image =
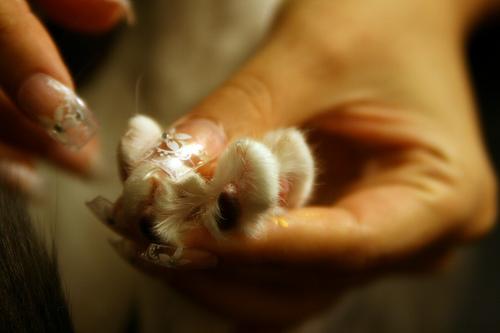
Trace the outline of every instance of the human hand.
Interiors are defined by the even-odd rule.
[[[2,75],[0,79],[0,167],[0,175],[28,192],[33,191],[38,179],[34,170],[34,159],[40,157],[68,170],[83,175],[90,173],[98,151],[97,140],[92,138],[96,129],[96,124],[91,112],[73,91],[74,87],[70,76],[53,42],[45,29],[24,0],[5,0],[0,2],[0,71]],[[39,0],[35,2],[52,18],[63,25],[74,30],[98,33],[109,29],[132,12],[126,1],[118,0]],[[85,146],[82,150],[77,151],[71,148],[79,148]]]
[[[201,271],[178,271],[152,266],[133,256],[133,252],[122,251],[134,264],[165,279],[194,298],[218,311],[245,321],[290,323],[322,308],[347,287],[373,278],[382,273],[435,267],[456,245],[483,235],[492,227],[496,209],[496,182],[481,140],[464,62],[463,44],[474,6],[460,11],[454,1],[346,1],[309,0],[290,2],[281,15],[274,30],[260,50],[237,73],[193,110],[183,121],[187,123],[194,118],[206,118],[221,124],[226,133],[219,133],[216,125],[206,129],[215,142],[226,136],[228,141],[243,136],[259,136],[276,128],[304,125],[310,129],[310,140],[315,149],[320,173],[314,202],[308,207],[287,211],[288,228],[269,221],[262,237],[253,238],[238,234],[217,241],[201,229],[193,230],[185,241],[187,247],[204,250],[218,257],[218,267]]]

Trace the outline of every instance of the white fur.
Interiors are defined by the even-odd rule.
[[[237,187],[238,200],[241,206],[242,215],[240,223],[246,233],[255,236],[258,232],[258,226],[266,212],[278,204],[279,192],[279,165],[277,159],[267,147],[261,143],[248,139],[239,139],[228,146],[218,161],[217,167],[213,178],[209,185],[209,196],[216,198],[229,183]],[[213,213],[208,217],[205,222],[211,230],[218,230],[215,220],[215,216],[218,212],[217,201],[215,200],[209,204],[213,206],[208,210]]]
[[[154,215],[156,218],[156,223],[154,227],[154,232],[164,241],[178,246],[182,245],[181,235],[193,225],[193,222],[197,222],[203,213],[201,210],[206,206],[207,196],[207,186],[203,178],[196,173],[192,172],[178,182],[172,182],[165,177],[162,183],[163,188],[158,192],[154,199]]]
[[[119,213],[115,214],[121,224],[134,224],[145,212],[154,218],[153,232],[164,242],[182,247],[182,235],[191,227],[203,225],[216,237],[223,236],[217,225],[217,216],[220,212],[217,201],[220,194],[230,187],[234,190],[241,212],[238,222],[239,229],[251,236],[258,236],[262,222],[280,206],[280,183],[287,182],[289,190],[285,199],[287,207],[298,207],[304,204],[310,195],[314,180],[314,163],[312,155],[301,133],[295,129],[283,129],[268,133],[261,142],[246,137],[230,143],[219,158],[212,180],[206,180],[194,171],[187,172],[184,176],[176,180],[171,179],[152,162],[144,161],[144,153],[159,141],[161,134],[159,126],[152,120],[144,116],[136,116],[130,122],[128,131],[120,146],[122,162],[126,167],[131,167],[128,177],[125,181]]]
[[[279,171],[281,179],[284,179],[289,184],[289,190],[285,200],[287,207],[293,208],[303,206],[309,198],[312,192],[315,176],[315,171],[314,160],[309,147],[306,142],[302,133],[295,129],[290,128],[286,129],[281,129],[268,133],[263,139],[263,143],[269,147],[278,160],[280,168]]]
[[[156,145],[160,137],[162,132],[161,128],[152,118],[142,115],[136,115],[129,120],[128,129],[126,133],[122,137],[119,147],[119,160],[121,164],[121,168],[126,174],[132,170],[145,154],[150,149]]]

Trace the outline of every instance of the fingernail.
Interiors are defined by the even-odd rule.
[[[144,250],[139,249],[133,242],[123,239],[109,242],[122,258],[132,263],[136,263],[142,261],[152,265],[173,269],[200,269],[213,267],[217,265],[217,257],[204,251],[171,246],[152,243]]]
[[[223,150],[227,143],[227,138],[222,126],[211,120],[203,118],[193,118],[184,120],[182,119],[175,124],[174,125],[175,130],[180,133],[187,133],[193,137],[193,141],[198,143],[204,147],[208,157],[213,158],[217,157]]]
[[[214,122],[207,119],[195,118],[179,122],[162,134],[162,138],[157,146],[146,154],[145,159],[154,163],[161,169],[166,172],[172,180],[177,181],[181,179],[190,172],[198,170],[212,161],[218,156],[223,149],[226,143],[226,137],[222,128]]]
[[[135,23],[136,19],[135,11],[130,1],[128,0],[106,0],[106,1],[117,4],[118,5],[122,8],[127,24],[132,25]]]
[[[43,126],[52,137],[63,144],[74,149],[79,149],[89,142],[96,132],[97,128],[97,124],[93,115],[82,99],[75,94],[71,89],[53,78],[45,74],[38,73],[33,75],[24,82],[19,91],[18,96],[18,101],[21,108],[25,112],[33,119]]]

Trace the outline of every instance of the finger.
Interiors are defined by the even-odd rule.
[[[206,162],[199,172],[211,176],[216,159],[228,143],[239,137],[258,137],[275,128],[299,125],[343,100],[339,97],[346,91],[337,86],[338,81],[329,67],[334,60],[329,59],[329,53],[323,49],[324,40],[310,41],[311,31],[304,33],[298,30],[295,16],[287,13],[262,47],[235,74],[194,108],[190,113],[173,124],[173,129],[178,133],[184,133],[192,136],[194,142],[204,147]],[[301,47],[308,44],[312,47]]]
[[[188,126],[190,120],[200,118],[209,120],[219,125],[213,129],[218,130],[223,129],[228,141],[241,136],[259,137],[264,133],[278,127],[285,127],[302,123],[310,116],[303,110],[311,110],[312,104],[302,101],[303,96],[307,93],[307,88],[296,90],[286,86],[290,73],[277,64],[276,59],[282,59],[281,51],[264,49],[242,69],[191,111],[185,118],[180,120],[177,125],[182,125],[185,130],[190,133]],[[214,136],[219,137],[223,135],[216,132]]]
[[[408,225],[401,223],[409,220],[414,223],[422,224],[418,219],[414,220],[414,210],[408,211],[408,214],[401,214],[399,208],[410,208],[404,204],[393,207],[384,203],[383,208],[396,208],[401,215],[397,218],[383,213],[383,209],[377,209],[379,214],[391,222],[393,226],[390,230],[386,230],[386,235],[377,234],[383,227],[370,225],[373,221],[361,221],[354,215],[358,211],[352,211],[341,207],[331,208],[309,207],[290,212],[285,218],[288,224],[286,228],[270,224],[266,232],[265,238],[255,239],[246,238],[238,239],[238,243],[229,241],[219,246],[211,243],[200,245],[201,248],[206,248],[221,256],[228,257],[234,260],[245,260],[259,262],[282,262],[299,265],[308,263],[327,264],[350,269],[364,269],[383,258],[387,261],[393,261],[398,258],[390,258],[390,256],[407,254],[411,248],[417,249],[417,245],[423,245],[424,241],[423,235],[408,230]],[[423,228],[435,237],[439,234],[437,230],[430,231]],[[380,196],[390,198],[394,193],[388,192]],[[369,200],[375,200],[372,194],[367,194]],[[428,218],[430,214],[421,214],[424,220]],[[442,221],[433,220],[436,226]],[[397,236],[397,240],[388,238]]]
[[[190,120],[189,122],[182,123],[169,129],[164,130],[152,119],[143,115],[137,115],[130,119],[126,133],[122,137],[118,151],[118,156],[120,171],[123,181],[127,178],[132,169],[145,159],[155,159],[159,157],[154,153],[174,149],[179,152],[180,148],[187,159],[187,165],[192,168],[196,168],[201,174],[210,173],[216,156],[220,153],[226,144],[226,138],[220,127],[213,122],[208,120],[199,118]],[[167,145],[177,145],[170,147]]]
[[[231,260],[258,262],[279,262],[299,265],[312,264],[326,265],[354,270],[380,269],[387,265],[391,265],[425,252],[440,246],[446,248],[459,240],[461,233],[478,219],[479,200],[471,200],[463,192],[462,181],[456,178],[456,172],[436,161],[435,157],[427,155],[423,157],[414,157],[421,160],[391,168],[387,166],[384,171],[340,200],[332,207],[310,207],[290,211],[283,218],[288,222],[285,226],[269,222],[265,232],[261,238],[254,238],[239,236],[220,242],[211,241],[207,235],[190,235],[191,239],[186,244],[204,249]]]
[[[21,152],[25,155],[34,156],[48,160],[58,166],[81,175],[87,176],[91,176],[95,173],[99,162],[97,153],[99,144],[96,138],[92,139],[85,147],[77,151],[72,150],[67,148],[56,141],[47,134],[45,130],[41,128],[21,114],[7,98],[4,94],[0,92],[0,141]]]
[[[0,68],[1,74],[0,83],[10,100],[14,102],[27,118],[46,130],[54,139],[72,148],[80,148],[90,141],[96,131],[96,123],[94,117],[83,101],[73,92],[71,79],[53,43],[45,30],[33,15],[25,2],[9,0],[0,2]],[[92,154],[96,154],[95,149]]]
[[[56,22],[68,28],[79,31],[86,32],[102,32],[111,29],[124,19],[131,23],[136,19],[130,1],[126,0],[74,0],[70,1],[64,0],[36,0],[40,5],[48,16]]]
[[[243,66],[222,85],[197,105],[188,115],[178,121],[174,126],[182,126],[182,130],[190,135],[198,132],[201,128],[191,129],[189,125],[194,119],[204,119],[213,122],[217,126],[206,126],[205,133],[207,138],[219,138],[226,137],[226,143],[243,136],[257,137],[273,129],[300,125],[311,118],[344,101],[345,89],[339,85],[341,78],[337,78],[331,68],[336,59],[330,59],[328,51],[318,49],[325,41],[311,41],[309,35],[300,31],[292,15],[285,15],[263,45],[259,49]]]

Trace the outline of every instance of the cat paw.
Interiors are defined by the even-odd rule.
[[[201,228],[206,230],[216,239],[221,239],[232,233],[241,232],[251,237],[258,237],[272,216],[287,209],[303,206],[310,196],[313,188],[315,170],[313,157],[303,135],[299,130],[291,128],[272,131],[259,140],[251,138],[241,138],[231,142],[217,158],[214,171],[208,176],[199,172],[199,168],[213,162],[204,155],[204,148],[192,140],[190,135],[173,130],[163,131],[155,121],[145,116],[136,116],[129,122],[129,128],[121,141],[119,149],[120,165],[124,181],[122,195],[114,204],[102,198],[96,199],[89,203],[89,208],[103,221],[119,234],[143,244],[153,243],[185,247],[185,235],[192,229]]]

